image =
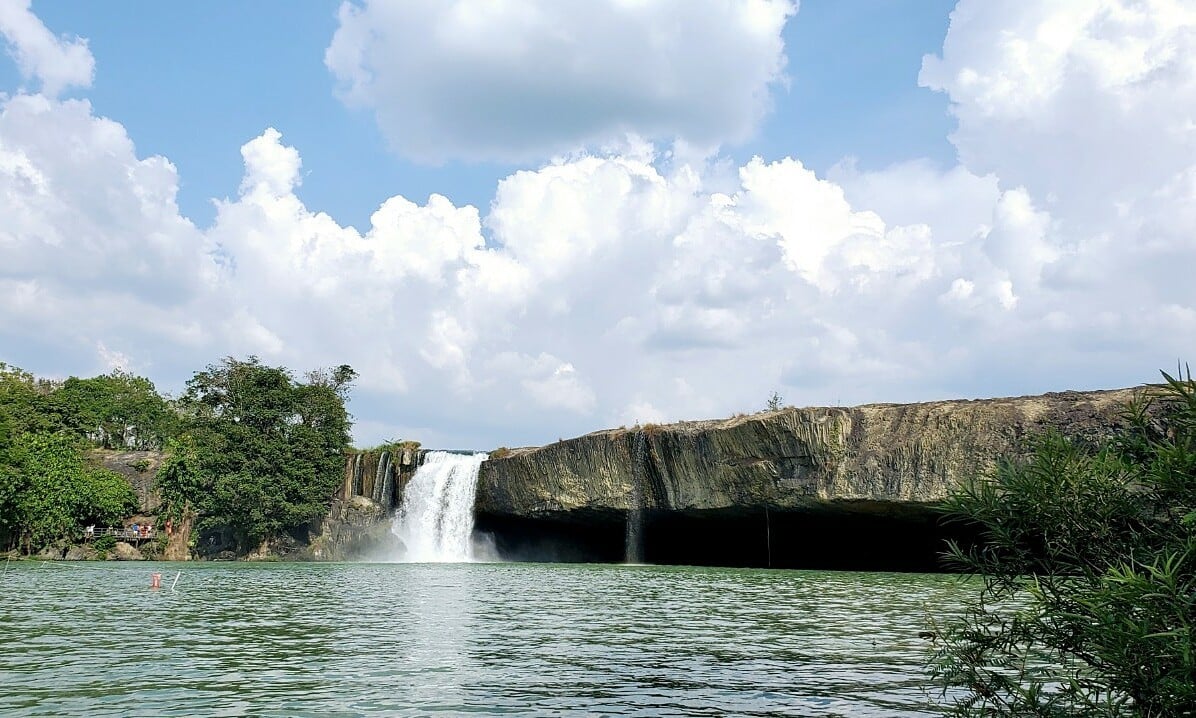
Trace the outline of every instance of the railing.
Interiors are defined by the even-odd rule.
[[[143,526],[135,530],[131,527],[107,527],[90,529],[85,532],[85,539],[89,541],[101,536],[112,536],[118,539],[138,541],[156,538],[157,534],[156,527],[150,526]]]

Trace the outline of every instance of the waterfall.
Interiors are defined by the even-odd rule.
[[[350,496],[358,496],[362,495],[363,489],[363,479],[362,460],[363,454],[358,453],[354,456],[353,463],[353,480]]]
[[[391,498],[388,492],[390,460],[390,453],[384,450],[379,457],[378,463],[375,472],[375,476],[372,493],[372,500],[377,503],[389,508],[391,504]]]
[[[381,502],[388,510],[393,506],[394,496],[394,474],[392,458],[390,452],[383,452],[380,462],[380,471],[383,477],[382,481]]]
[[[638,564],[643,562],[642,531],[643,527],[643,484],[642,477],[646,445],[646,434],[641,431],[635,435],[632,462],[631,490],[625,528],[625,562],[631,564]]]
[[[462,455],[436,451],[427,454],[423,463],[405,487],[401,503],[391,529],[403,545],[400,561],[407,562],[466,562],[474,559],[472,539],[477,478],[481,464],[488,456],[484,453]]]

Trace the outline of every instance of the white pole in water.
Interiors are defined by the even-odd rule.
[[[8,571],[10,562],[11,562],[11,556],[8,556],[6,562],[4,571],[4,575],[6,575]]]
[[[181,575],[181,570],[176,574],[176,578],[172,584],[171,591],[173,592],[175,591],[175,587],[177,584]]]

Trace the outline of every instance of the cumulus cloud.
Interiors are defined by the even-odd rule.
[[[346,1],[339,10],[339,27],[324,57],[346,103],[375,111],[379,125],[396,150],[407,156],[433,162],[451,158],[514,160],[537,159],[583,147],[600,147],[632,134],[651,139],[682,139],[708,146],[748,138],[769,106],[769,88],[782,81],[785,61],[781,29],[797,7],[793,0],[659,0],[655,2],[538,0],[534,2],[502,3],[474,0],[446,3],[435,0],[366,0],[362,5]]]
[[[959,126],[952,136],[963,164],[976,173],[994,173],[1010,186],[1024,186],[1050,210],[1063,213],[1079,231],[1097,231],[1120,211],[1190,167],[1196,154],[1193,108],[1196,104],[1196,6],[1186,0],[1086,0],[1064,3],[991,2],[984,0],[962,0],[954,11],[942,54],[924,58],[919,83],[947,94]]]
[[[218,201],[215,223],[200,231],[178,213],[176,171],[165,158],[139,156],[121,124],[95,116],[86,102],[18,94],[0,103],[0,303],[0,347],[20,347],[23,356],[114,358],[177,384],[204,360],[249,353],[299,368],[350,362],[362,375],[354,407],[365,442],[413,431],[423,440],[459,447],[542,442],[608,425],[721,415],[760,408],[773,389],[795,405],[973,396],[1130,384],[1192,352],[1196,315],[1188,276],[1196,262],[1196,155],[1180,126],[1196,112],[1187,77],[1170,71],[1191,61],[1184,6],[1162,2],[1063,4],[1028,11],[1022,3],[965,3],[956,10],[942,56],[925,60],[923,82],[951,96],[962,163],[947,169],[916,160],[865,173],[846,160],[823,178],[794,158],[755,158],[741,165],[640,142],[562,156],[503,177],[486,212],[433,195],[423,205],[398,195],[382,203],[363,232],[308,206],[296,194],[302,167],[301,153],[270,127],[243,145],[244,175],[235,197]],[[1106,68],[1085,47],[1112,18],[1138,34],[1124,69]],[[1157,132],[1143,158],[1113,147],[1102,155],[1097,178],[1078,150],[1098,152],[1122,130],[1130,138]],[[1021,82],[1022,62],[1045,63],[1045,78]],[[1118,112],[1076,131],[1078,117],[1115,106]],[[31,367],[51,372],[92,371],[65,361]],[[375,5],[347,8],[351,28]],[[1135,57],[1151,58],[1150,71],[1133,70]],[[1171,91],[1176,107],[1159,104]]]
[[[0,313],[0,328],[44,321],[56,323],[68,316],[78,329],[130,296],[140,297],[150,305],[139,317],[120,311],[105,321],[122,327],[150,327],[171,308],[185,305],[203,290],[208,259],[204,236],[178,212],[175,200],[178,184],[175,168],[162,157],[137,158],[132,143],[120,124],[93,116],[89,103],[77,100],[61,102],[38,95],[16,95],[0,105],[0,257],[0,281],[11,300],[25,310]]]
[[[31,0],[0,0],[0,34],[6,39],[10,53],[25,77],[39,80],[44,94],[55,97],[67,87],[90,87],[94,72],[94,59],[85,40],[78,38],[55,37],[30,8]]]

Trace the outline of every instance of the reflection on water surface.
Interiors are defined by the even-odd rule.
[[[744,570],[677,567],[507,564],[184,564],[176,593],[168,589],[180,564],[14,563],[0,584],[0,714],[122,716],[240,715],[279,716],[477,714],[546,715],[699,715],[934,716],[921,667],[929,646],[917,637],[928,612],[955,605],[964,589],[956,576]],[[163,591],[148,590],[151,571],[163,572]]]

